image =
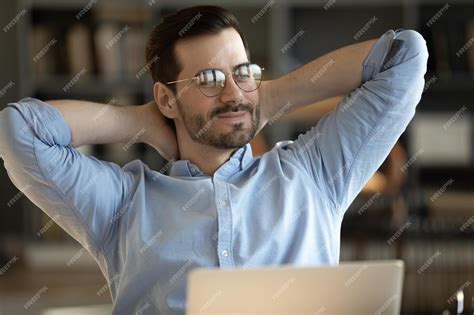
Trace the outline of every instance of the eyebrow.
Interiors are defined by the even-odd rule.
[[[199,70],[194,76],[194,77],[199,76],[197,75],[203,71],[208,70],[219,70],[223,71],[222,69],[218,68],[206,68]],[[232,68],[232,71],[236,71],[234,70],[240,66],[245,65],[249,65],[253,63],[249,61],[246,61],[248,62],[244,62],[236,65]]]

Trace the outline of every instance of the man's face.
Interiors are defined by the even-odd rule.
[[[226,73],[226,83],[221,93],[214,97],[208,97],[202,94],[197,85],[191,80],[177,83],[177,89],[176,102],[180,117],[174,120],[178,128],[186,128],[189,137],[196,142],[221,149],[229,149],[241,147],[247,143],[255,136],[260,118],[260,109],[258,105],[258,90],[251,92],[246,92],[240,89],[233,80],[231,73],[235,66],[249,61],[241,38],[237,31],[232,28],[228,28],[215,35],[205,35],[195,38],[183,40],[177,43],[175,53],[183,68],[176,80],[192,78],[200,71],[206,69],[219,69]],[[227,117],[231,111],[238,111],[239,116]]]

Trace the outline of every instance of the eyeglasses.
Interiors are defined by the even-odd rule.
[[[190,80],[195,82],[202,94],[208,97],[214,97],[219,95],[224,90],[226,82],[226,75],[228,74],[219,69],[206,69],[199,72],[192,78],[191,78],[168,82],[167,81],[166,85]],[[256,64],[249,63],[245,63],[236,66],[231,74],[236,85],[242,90],[246,92],[251,92],[256,90],[260,86],[262,79],[262,74],[263,68]]]

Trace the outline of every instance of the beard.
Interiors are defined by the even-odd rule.
[[[260,119],[260,108],[258,104],[253,107],[247,104],[229,105],[225,105],[212,111],[207,115],[197,114],[188,114],[179,100],[177,106],[188,134],[195,142],[220,149],[233,149],[241,147],[251,141],[256,134]],[[233,110],[242,111],[248,111],[251,118],[251,126],[248,130],[244,128],[245,121],[232,124],[232,130],[227,132],[218,131],[214,125],[215,121],[220,119],[216,116]]]

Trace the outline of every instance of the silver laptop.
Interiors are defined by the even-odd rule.
[[[186,315],[205,314],[283,314],[306,315],[379,314],[390,315],[399,314],[401,302],[404,270],[404,263],[400,260],[390,260],[386,261],[348,262],[333,266],[309,267],[295,267],[287,266],[263,268],[213,269],[195,269],[188,275]]]

